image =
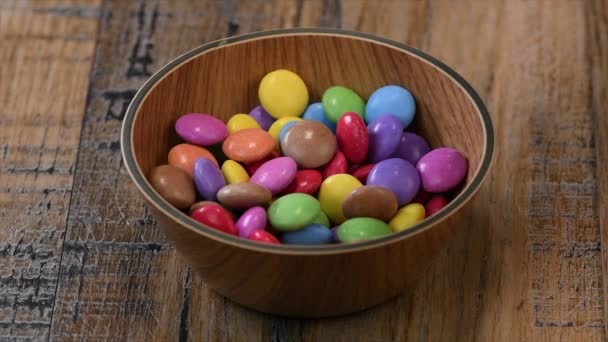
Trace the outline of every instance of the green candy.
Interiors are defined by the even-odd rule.
[[[391,234],[391,229],[389,225],[384,222],[374,218],[364,217],[356,217],[348,220],[342,223],[338,229],[337,234],[340,241],[346,243],[369,240],[379,238]]]
[[[307,194],[299,193],[293,193],[281,197],[275,200],[268,209],[268,217],[272,226],[278,230],[285,231],[294,231],[305,227],[312,223],[319,215],[321,210],[319,201],[315,198]]]
[[[320,210],[319,213],[312,223],[314,223],[322,225],[326,227],[330,227],[330,223],[329,219],[323,210]]]
[[[322,96],[322,107],[327,117],[331,122],[336,123],[345,112],[353,112],[359,115],[363,120],[365,109],[365,104],[362,98],[356,93],[350,89],[340,86],[334,86],[327,89]]]

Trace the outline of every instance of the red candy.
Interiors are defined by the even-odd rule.
[[[419,191],[411,202],[416,203],[422,204],[424,205],[427,201],[429,198],[431,194],[423,189],[424,188],[420,187]]]
[[[365,184],[367,180],[367,177],[371,170],[375,165],[376,164],[367,164],[359,167],[351,173],[354,177],[358,179],[361,183]]]
[[[425,205],[426,217],[429,217],[433,215],[442,209],[447,203],[446,198],[442,195],[438,194],[432,196]]]
[[[302,170],[298,171],[294,180],[290,184],[281,194],[298,193],[304,193],[312,195],[316,193],[320,186],[323,180],[323,178],[320,172],[316,170],[309,169],[307,170]]]
[[[208,204],[200,207],[192,212],[191,217],[195,220],[203,224],[215,229],[235,236],[237,233],[233,218],[229,212],[221,206],[216,204]]]
[[[348,163],[344,155],[341,151],[336,151],[336,153],[331,161],[323,167],[321,172],[324,179],[325,179],[332,175],[336,174],[340,174],[347,173]]]
[[[272,244],[280,244],[279,240],[277,240],[275,236],[268,232],[263,230],[255,230],[249,235],[249,240],[265,243]]]
[[[349,112],[341,116],[337,123],[336,135],[338,146],[348,161],[352,163],[360,163],[364,161],[368,151],[369,141],[367,127],[359,115],[355,113]]]

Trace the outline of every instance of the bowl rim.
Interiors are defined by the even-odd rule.
[[[140,88],[131,101],[124,116],[121,132],[121,150],[123,161],[127,171],[141,194],[159,210],[185,228],[219,242],[259,252],[286,255],[308,255],[312,256],[332,254],[342,254],[380,247],[400,241],[430,229],[449,217],[463,206],[476,194],[487,175],[493,160],[495,149],[494,131],[490,114],[480,97],[470,84],[460,75],[441,61],[417,49],[387,38],[367,33],[331,28],[289,28],[249,33],[211,41],[184,53],[166,64],[152,75]],[[482,158],[473,178],[451,202],[439,212],[408,229],[390,234],[381,238],[356,243],[307,246],[297,245],[276,245],[259,243],[221,232],[196,222],[186,214],[171,205],[155,191],[135,160],[132,141],[133,125],[140,107],[151,90],[165,77],[181,65],[207,52],[228,46],[260,39],[293,35],[310,35],[335,36],[366,41],[386,46],[408,54],[436,68],[461,87],[475,105],[484,131],[484,144]]]

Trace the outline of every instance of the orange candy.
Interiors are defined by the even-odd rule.
[[[200,158],[206,158],[210,160],[217,165],[219,164],[216,159],[207,149],[198,146],[184,143],[175,146],[169,151],[168,158],[168,164],[181,169],[188,173],[192,178],[194,166],[195,161]]]
[[[224,153],[231,159],[235,161],[247,163],[254,162],[262,159],[271,153],[275,149],[276,143],[275,139],[270,134],[263,130],[258,128],[242,129],[229,135],[223,144],[222,148]]]

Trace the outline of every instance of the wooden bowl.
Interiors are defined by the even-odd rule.
[[[480,98],[464,79],[441,62],[417,50],[387,39],[360,33],[326,29],[291,29],[243,35],[208,43],[175,59],[151,77],[136,94],[125,116],[121,135],[124,164],[161,227],[190,266],[217,292],[245,306],[265,312],[288,316],[317,317],[340,315],[368,308],[397,295],[409,284],[415,281],[454,234],[459,234],[459,224],[467,224],[459,214],[479,188],[490,167],[494,146],[493,130],[490,117]],[[442,211],[412,228],[380,239],[360,243],[319,246],[274,246],[255,243],[202,226],[161,198],[145,177],[154,166],[167,163],[167,152],[179,141],[174,131],[174,123],[179,116],[188,112],[211,113],[224,120],[237,113],[246,112],[258,104],[257,86],[265,74],[280,67],[292,70],[302,77],[309,88],[311,101],[318,101],[325,89],[333,85],[347,86],[366,98],[378,87],[390,84],[402,85],[411,91],[417,102],[415,126],[435,147],[446,146],[457,148],[465,154],[469,162],[466,186]]]

